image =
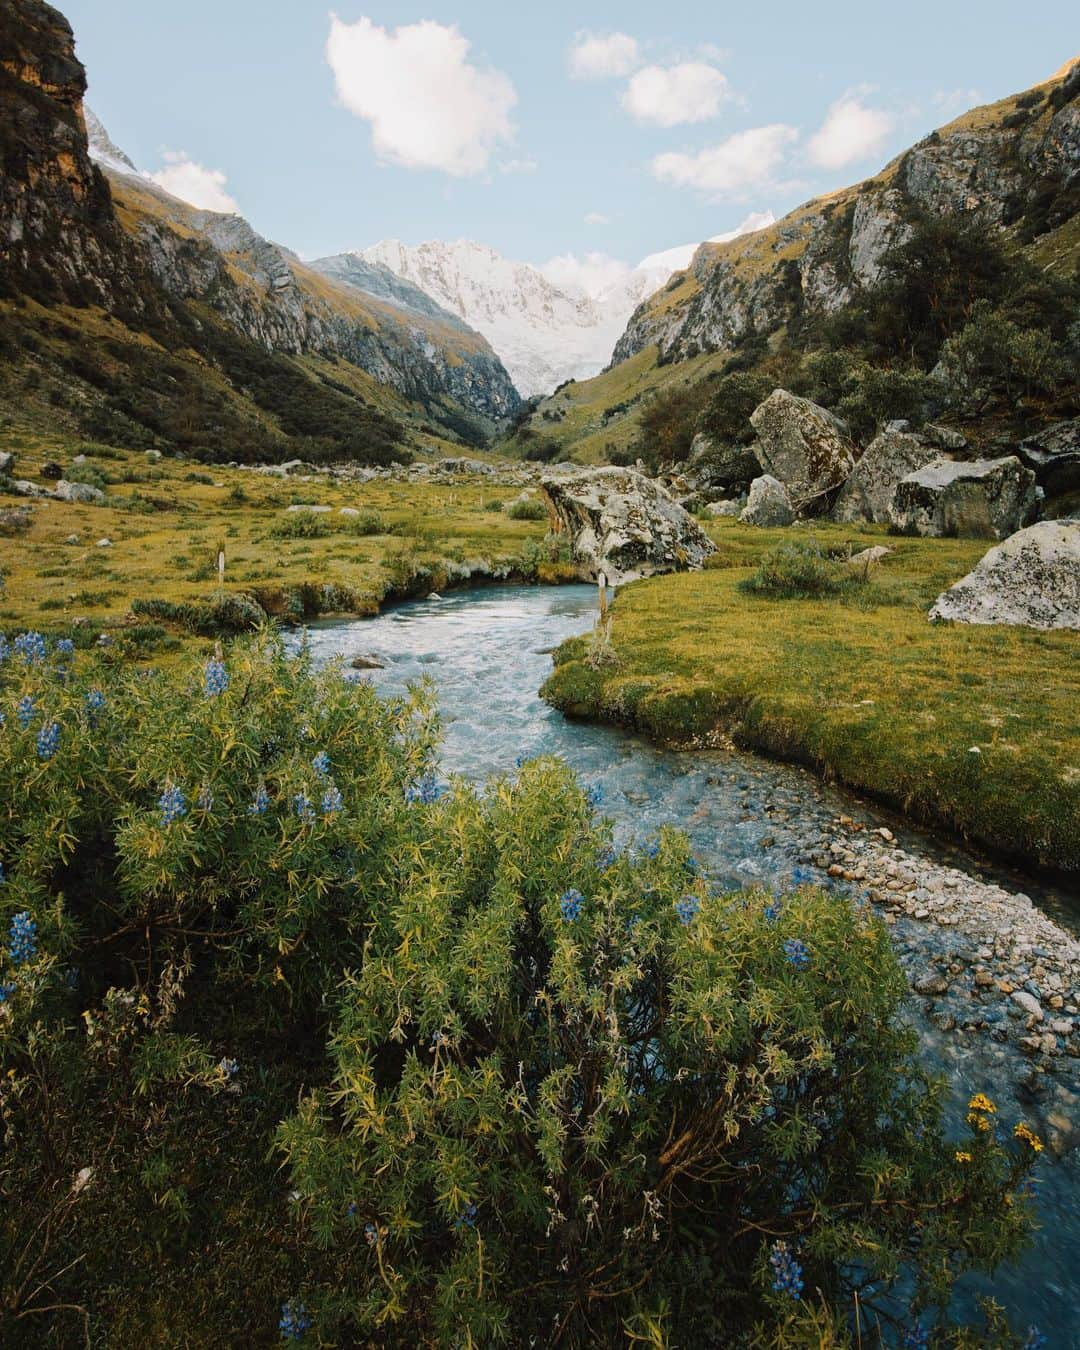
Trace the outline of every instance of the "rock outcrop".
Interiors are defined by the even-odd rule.
[[[1053,424],[1023,441],[1016,450],[1016,455],[1025,466],[1034,472],[1038,485],[1043,488],[1047,501],[1052,504],[1055,499],[1073,494],[1080,494],[1080,418]]]
[[[1044,629],[1067,628],[1080,630],[1080,520],[1044,521],[1017,532],[1001,544],[991,549],[967,576],[939,596],[930,611],[930,619],[977,624],[1012,624]]]
[[[890,523],[902,533],[933,537],[1005,538],[1025,525],[1036,504],[1035,477],[1014,455],[996,459],[965,462],[937,459],[901,479],[893,493]]]
[[[890,522],[890,510],[895,489],[901,479],[941,456],[940,450],[925,437],[908,432],[885,429],[870,443],[841,489],[833,507],[833,519],[839,522],[867,521],[884,524]]]
[[[663,488],[642,474],[627,468],[597,468],[566,475],[547,472],[541,477],[541,488],[551,511],[556,532],[568,535],[573,559],[591,579],[602,573],[615,585],[653,574],[700,567],[715,547],[696,521]]]
[[[794,521],[795,515],[790,497],[783,483],[771,475],[762,475],[751,482],[747,503],[740,516],[740,520],[744,523],[761,527],[781,527],[789,525]]]
[[[768,228],[728,242],[701,245],[687,271],[636,309],[614,352],[613,365],[656,343],[664,360],[680,360],[700,352],[729,349],[744,339],[776,332],[791,320],[826,315],[881,282],[883,255],[909,237],[913,215],[966,215],[1029,242],[1059,227],[1075,210],[1076,181],[1080,173],[1080,64],[1072,64],[1036,88],[967,113],[929,135],[865,182],[808,202]]]
[[[784,484],[796,514],[820,512],[830,494],[845,482],[855,466],[855,452],[844,423],[830,412],[809,400],[794,395],[778,388],[752,412],[750,420],[758,438],[753,450],[765,473]]]

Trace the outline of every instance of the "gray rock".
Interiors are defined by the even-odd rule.
[[[938,424],[928,423],[923,426],[921,434],[932,444],[944,450],[951,451],[960,451],[966,448],[967,441],[963,434],[953,429],[942,426]]]
[[[796,514],[822,508],[826,497],[847,480],[855,465],[854,449],[845,424],[824,408],[778,388],[753,413],[750,420],[758,437],[756,454],[765,473],[784,483]]]
[[[784,484],[771,475],[766,474],[754,480],[751,485],[747,503],[739,519],[744,523],[762,527],[780,527],[792,524],[795,515],[791,500]]]
[[[1025,990],[1015,990],[1010,996],[1013,1002],[1019,1006],[1022,1010],[1037,1021],[1043,1021],[1043,1011],[1039,1000]]]
[[[358,508],[346,507],[342,507],[338,509],[340,515],[348,517],[358,517],[361,513]]]
[[[833,508],[833,518],[840,522],[870,521],[884,524],[890,521],[890,509],[897,484],[906,476],[940,457],[940,451],[923,437],[903,431],[885,429],[871,442],[840,491]]]
[[[715,488],[729,488],[735,485],[746,484],[761,473],[761,466],[752,449],[745,446],[722,444],[699,432],[693,440],[687,464],[681,475],[691,491],[702,492]]]
[[[1026,439],[1018,446],[1015,453],[1022,463],[1035,473],[1037,481],[1049,498],[1080,491],[1080,418],[1049,425],[1036,435]]]
[[[863,550],[851,556],[847,561],[850,566],[867,569],[871,566],[880,563],[884,558],[893,554],[895,549],[881,545],[876,545]]]
[[[861,284],[868,287],[875,287],[882,280],[881,259],[888,250],[905,242],[912,232],[912,227],[903,218],[905,204],[902,194],[894,190],[879,193],[861,193],[857,200],[853,216],[849,247],[849,259],[852,271]]]
[[[706,514],[714,518],[723,517],[738,517],[743,507],[743,503],[738,500],[728,499],[722,499],[705,505]]]
[[[294,504],[286,508],[286,513],[299,512],[308,512],[314,514],[323,514],[331,512],[332,508],[328,505],[306,504]]]
[[[544,473],[540,486],[557,522],[558,531],[568,534],[573,558],[591,578],[602,572],[615,584],[658,573],[697,568],[716,549],[699,524],[658,484],[633,470],[619,466],[580,470],[570,475]]]
[[[9,451],[0,452],[0,473],[9,474],[14,466],[16,457],[14,453]]]
[[[155,463],[162,459],[162,451],[155,449],[150,449],[145,452],[146,459],[150,462]],[[234,465],[230,465],[230,467],[237,467]]]
[[[98,504],[104,502],[106,494],[101,490],[89,484],[68,481],[61,478],[56,484],[53,495],[58,500],[84,504]]]
[[[351,668],[359,670],[368,669],[385,669],[385,663],[373,653],[359,654],[350,661]]]
[[[931,971],[917,978],[913,984],[914,991],[925,995],[938,996],[946,993],[949,988],[949,981],[944,975],[936,971]]]
[[[101,548],[107,548],[112,547],[112,542],[109,538],[105,537],[97,541],[96,547]]]
[[[1008,456],[998,459],[966,462],[938,459],[903,477],[894,489],[890,511],[890,522],[902,533],[933,537],[1006,538],[1024,525],[1035,505],[1035,477],[1016,457]]]
[[[50,495],[48,490],[29,480],[15,480],[12,485],[11,491],[20,496],[35,498],[42,498]]]
[[[980,624],[1016,624],[1037,628],[1080,628],[1080,521],[1043,521],[1016,533],[1000,545],[990,549],[970,573],[938,597],[930,611],[930,619]]]

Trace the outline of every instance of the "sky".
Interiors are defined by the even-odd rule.
[[[71,22],[89,80],[88,101],[121,149],[167,188],[205,208],[238,210],[263,234],[311,259],[395,237],[413,245],[427,239],[473,239],[585,285],[645,255],[731,230],[754,212],[784,213],[808,198],[871,175],[896,153],[967,108],[1038,84],[1080,51],[1080,29],[1071,0],[1041,0],[1018,11],[1014,0],[909,0],[901,7],[848,0],[726,4],[711,0],[622,0],[618,3],[500,0],[336,0],[336,11],[318,0],[57,0]]]

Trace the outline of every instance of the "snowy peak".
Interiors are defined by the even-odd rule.
[[[129,156],[112,141],[101,121],[89,107],[84,105],[84,114],[88,138],[88,150],[91,159],[102,166],[122,174],[138,175],[139,171]]]
[[[675,272],[687,269],[701,243],[680,246],[649,255],[638,264],[638,269],[645,272],[666,270],[669,276]],[[772,211],[751,213],[735,230],[713,236],[702,242],[713,243],[724,243],[745,234],[766,228],[776,222]]]

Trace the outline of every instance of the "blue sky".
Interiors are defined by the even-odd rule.
[[[911,142],[974,102],[994,100],[1045,78],[1080,49],[1074,6],[1061,0],[1028,5],[912,0],[900,7],[859,3],[707,3],[676,0],[582,5],[553,0],[524,5],[505,0],[336,0],[337,25],[321,0],[188,0],[182,5],[133,0],[58,0],[73,25],[90,81],[89,102],[135,163],[193,194],[232,200],[259,231],[310,258],[394,236],[413,244],[427,238],[477,238],[511,257],[541,263],[557,255],[600,255],[626,260],[730,230],[753,211],[784,212],[808,197],[866,176]]]

